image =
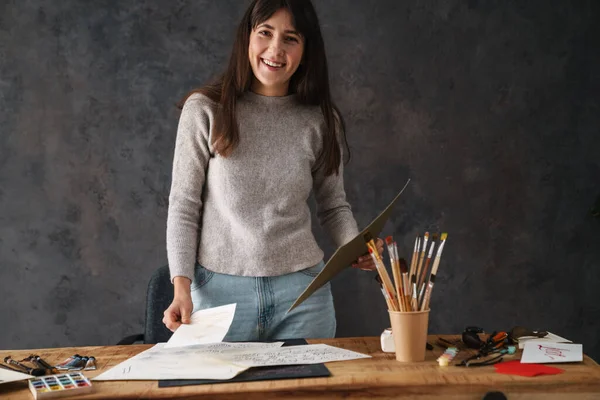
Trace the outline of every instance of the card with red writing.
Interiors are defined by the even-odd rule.
[[[583,361],[583,352],[581,344],[561,343],[526,343],[524,347],[521,363],[554,363],[575,362],[579,362]]]

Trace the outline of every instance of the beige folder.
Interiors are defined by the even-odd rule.
[[[336,275],[344,269],[348,267],[360,256],[369,252],[365,242],[364,236],[368,231],[374,238],[378,237],[391,213],[395,204],[410,182],[409,178],[405,185],[380,215],[376,218],[354,238],[343,246],[339,247],[329,260],[322,271],[318,274],[304,291],[293,304],[288,311],[289,312],[299,305],[317,290],[329,281]]]

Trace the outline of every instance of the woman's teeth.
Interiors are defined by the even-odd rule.
[[[273,67],[279,68],[283,66],[284,64],[282,63],[278,63],[270,61],[265,59],[260,59],[267,65]]]

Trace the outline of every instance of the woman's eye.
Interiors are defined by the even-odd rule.
[[[296,37],[294,37],[288,36],[290,37],[286,37],[286,41],[291,42],[296,42],[297,44],[298,40]]]
[[[264,30],[260,31],[259,30],[259,35],[265,36],[269,36],[272,34],[268,31]]]

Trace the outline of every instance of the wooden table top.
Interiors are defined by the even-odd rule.
[[[162,398],[261,399],[288,397],[293,398],[370,398],[439,399],[482,399],[489,391],[501,391],[510,399],[600,399],[600,366],[586,355],[582,363],[555,365],[564,370],[563,374],[530,378],[496,373],[493,366],[466,368],[453,366],[439,367],[436,360],[444,349],[437,346],[427,352],[426,361],[418,363],[401,363],[396,361],[394,354],[381,352],[379,337],[361,337],[318,340],[309,340],[309,343],[322,343],[371,355],[373,358],[330,363],[326,364],[333,376],[325,378],[310,378],[159,388],[157,381],[92,381],[94,389],[92,393],[76,398],[89,399],[112,398],[136,399],[141,398]],[[75,354],[96,356],[98,370],[83,372],[87,377],[92,378],[146,349],[152,345],[132,345],[130,346],[80,347],[27,350],[0,350],[1,359],[9,355],[16,359],[22,359],[31,354],[37,354],[52,364],[56,364]],[[33,399],[25,380],[0,385],[0,399]],[[429,342],[434,344],[439,336],[429,336]],[[521,358],[519,353],[513,356],[508,356],[505,360]],[[461,359],[467,356],[463,351],[454,361]],[[452,339],[457,338],[446,334],[443,338]]]

